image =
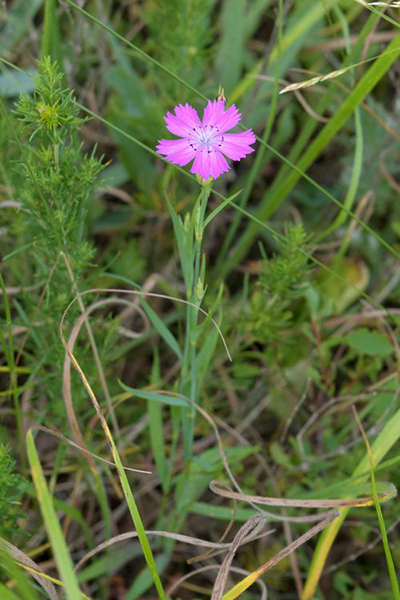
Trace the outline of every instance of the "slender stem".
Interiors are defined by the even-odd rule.
[[[187,293],[187,300],[194,304],[196,307],[201,305],[202,297],[201,291],[204,286],[201,273],[202,239],[203,233],[203,227],[208,200],[211,190],[211,184],[205,184],[201,193],[193,209],[191,235],[194,235],[193,254],[191,263],[193,268],[192,287]],[[180,386],[180,392],[187,395],[196,403],[198,399],[198,383],[195,372],[196,354],[196,341],[192,338],[197,325],[198,311],[194,306],[187,306],[187,315],[185,343],[182,366],[182,376]],[[182,408],[182,417],[184,452],[186,460],[190,458],[192,454],[195,412],[193,406]]]

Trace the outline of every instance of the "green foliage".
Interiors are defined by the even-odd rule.
[[[88,264],[93,252],[82,238],[82,221],[85,216],[85,204],[101,168],[101,161],[93,155],[87,156],[82,153],[82,145],[76,136],[85,121],[78,116],[78,111],[71,92],[62,89],[62,75],[48,57],[39,62],[38,73],[35,78],[36,88],[32,96],[22,96],[17,104],[15,112],[22,125],[22,133],[29,133],[29,143],[22,148],[23,161],[22,166],[25,183],[22,187],[21,195],[30,225],[29,231],[31,236],[48,261],[54,262],[61,251],[67,253],[76,277]],[[22,144],[19,138],[16,143]]]
[[[358,328],[349,333],[346,337],[347,343],[360,354],[372,356],[377,356],[386,357],[394,352],[394,348],[383,334],[375,331],[371,331],[366,328]]]
[[[211,14],[216,0],[171,0],[167,2],[160,0],[147,0],[143,13],[144,18],[148,25],[150,33],[149,50],[155,53],[164,66],[177,73],[189,83],[195,86],[199,85],[204,74],[206,53],[212,37]],[[158,84],[164,91],[168,91],[173,99],[188,93],[184,90],[179,89],[176,83],[164,74],[157,73]]]
[[[95,156],[95,148],[89,155],[84,153],[79,136],[85,119],[80,118],[72,92],[63,88],[61,75],[56,64],[52,63],[49,56],[38,62],[38,70],[35,80],[36,86],[32,95],[20,97],[14,112],[18,126],[11,118],[7,119],[8,136],[12,135],[12,148],[18,153],[12,176],[18,185],[18,196],[21,203],[23,219],[19,221],[19,232],[24,244],[27,268],[32,283],[40,282],[38,292],[19,297],[17,305],[21,322],[29,327],[31,322],[40,322],[41,326],[32,335],[25,350],[25,359],[33,367],[34,379],[39,371],[39,381],[44,384],[49,398],[48,409],[60,418],[59,380],[61,376],[64,352],[59,339],[58,324],[63,312],[88,271],[94,254],[94,247],[85,237],[85,220],[88,200],[97,182],[97,177],[102,167],[102,161]],[[19,259],[18,254],[9,260],[9,268],[15,272],[16,281],[21,285],[29,283],[24,272],[13,268]],[[76,318],[78,309],[76,304],[70,314],[71,319]],[[81,386],[77,386],[77,403],[83,395]],[[40,398],[42,388],[36,382],[36,392]]]
[[[97,539],[110,539],[112,529],[130,527],[119,511],[128,505],[149,566],[144,566],[139,540],[129,541],[129,547],[95,556],[77,581],[87,583],[92,597],[108,599],[114,572],[121,574],[121,592],[128,600],[149,597],[153,577],[162,596],[158,575],[171,582],[182,570],[184,544],[177,549],[175,540],[151,539],[154,562],[143,527],[218,540],[224,530],[212,518],[243,522],[255,512],[242,504],[236,508],[207,490],[211,479],[227,479],[211,423],[183,400],[182,394],[201,404],[216,421],[230,466],[240,486],[250,493],[288,498],[328,498],[370,494],[366,479],[348,480],[355,469],[365,470],[365,450],[348,408],[355,402],[378,464],[390,450],[393,458],[375,470],[398,486],[396,444],[399,436],[398,385],[395,336],[398,332],[398,258],[400,222],[397,192],[395,72],[392,65],[398,52],[391,12],[347,0],[330,2],[269,0],[146,0],[142,3],[90,2],[18,0],[1,10],[0,46],[7,52],[4,70],[0,75],[0,94],[5,103],[0,113],[0,253],[4,279],[0,339],[4,353],[0,358],[1,399],[11,451],[0,446],[0,501],[5,535],[13,535],[23,481],[14,479],[19,469],[26,474],[25,422],[58,427],[69,438],[61,392],[64,351],[57,332],[61,316],[77,289],[143,286],[165,297],[127,297],[123,308],[108,303],[89,317],[111,399],[102,385],[84,325],[74,351],[109,424],[102,429],[77,373],[72,374],[72,397],[77,420],[90,450],[117,463],[117,471],[101,462],[89,473],[77,448],[29,434],[27,448],[38,496],[26,498],[26,529],[34,534],[47,526],[51,549],[40,550],[40,565],[48,561],[50,551],[60,566],[58,573],[74,598],[80,596],[70,559],[85,553],[80,527],[89,550]],[[242,124],[260,135],[255,154],[230,170],[196,200],[197,182],[155,157],[155,143],[167,134],[162,116],[176,104],[188,101],[201,111],[205,96],[214,98],[220,83],[243,116]],[[321,599],[388,597],[382,548],[375,540],[376,517],[373,508],[359,507],[339,544],[348,556],[366,549],[368,554],[326,576],[326,586],[306,592]],[[270,542],[254,541],[234,556],[237,565],[253,571],[287,544],[279,527]],[[294,94],[277,95],[281,83],[354,65],[341,76]],[[277,597],[295,593],[287,561],[267,575]],[[309,570],[312,541],[295,553],[302,574]],[[388,528],[398,517],[398,503],[390,502],[383,508]],[[65,66],[65,79],[49,57],[40,62],[38,72],[29,57],[49,55]],[[257,263],[243,260],[249,249],[254,259],[258,239],[264,241],[263,259]],[[81,311],[76,302],[64,325],[69,334]],[[155,475],[148,479],[125,471],[125,466],[151,469]],[[103,152],[112,165],[96,190]],[[230,363],[212,316],[221,327],[234,363]],[[392,530],[393,561],[398,562],[398,533]],[[82,119],[74,93],[85,110],[99,121]],[[325,561],[317,549],[310,573]],[[110,402],[116,411],[119,432],[109,411]],[[24,92],[13,112],[10,100]],[[141,503],[146,507],[146,523],[140,520]],[[378,57],[370,63],[356,64],[364,57]],[[304,226],[284,226],[295,219]],[[174,300],[186,298],[195,308]],[[85,307],[94,300],[84,295]],[[75,93],[65,89],[67,79]]]
[[[262,261],[260,265],[260,273],[255,288],[250,298],[249,305],[244,317],[244,329],[249,332],[251,339],[262,344],[269,344],[280,340],[287,344],[294,340],[290,332],[296,317],[295,312],[299,307],[299,301],[309,284],[310,274],[310,268],[307,256],[300,251],[307,249],[307,234],[302,226],[291,226],[288,230],[286,236],[286,243],[279,241],[280,253]],[[282,337],[283,332],[288,334]]]
[[[24,479],[15,471],[15,460],[11,457],[10,450],[4,443],[0,443],[0,536],[9,540],[15,532],[20,531],[17,522],[23,515],[19,508],[19,501],[24,490]]]

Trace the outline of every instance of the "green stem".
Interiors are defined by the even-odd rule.
[[[191,263],[193,270],[192,287],[187,293],[187,300],[196,306],[187,305],[187,314],[185,343],[182,366],[182,376],[180,384],[180,393],[188,396],[195,402],[197,402],[199,393],[198,384],[195,374],[196,350],[196,342],[193,338],[198,319],[198,311],[196,307],[200,306],[202,299],[202,295],[199,291],[198,284],[201,289],[205,288],[201,273],[201,261],[203,228],[208,199],[211,191],[211,183],[206,183],[194,207],[192,215],[192,220],[193,226],[191,234],[195,236],[193,248],[193,254]],[[184,454],[186,459],[190,459],[192,452],[194,429],[195,409],[192,407],[186,407],[182,409],[182,419]]]

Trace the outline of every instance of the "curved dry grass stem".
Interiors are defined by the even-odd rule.
[[[352,507],[361,507],[370,506],[374,504],[373,496],[370,496],[357,499],[322,499],[318,500],[298,499],[289,499],[261,496],[242,494],[229,489],[226,484],[213,480],[210,484],[210,488],[213,492],[222,497],[260,504],[270,506],[278,506],[302,508],[329,508]],[[379,502],[384,502],[393,498],[397,492],[396,487],[390,482],[387,490],[378,494]]]
[[[246,538],[253,532],[259,530],[260,526],[262,526],[266,523],[266,519],[263,515],[259,513],[250,518],[238,531],[224,560],[220,568],[214,584],[211,600],[221,600],[222,598],[226,583],[234,556],[237,550],[243,543]]]
[[[94,463],[90,460],[91,452],[87,449],[84,437],[81,431],[75,414],[72,397],[71,384],[71,357],[67,352],[64,359],[63,376],[63,396],[67,414],[68,421],[74,437],[80,448],[84,450],[87,461],[91,470],[94,468]],[[129,301],[119,298],[110,298],[97,301],[82,311],[73,328],[68,339],[68,348],[72,354],[76,341],[83,324],[87,322],[88,317],[97,309],[108,305],[124,305],[133,306]]]
[[[333,511],[333,512],[288,546],[280,551],[275,556],[253,572],[235,586],[223,596],[223,600],[233,600],[239,596],[259,579],[263,574],[274,566],[284,558],[294,552],[299,547],[324,529],[340,515],[339,511]]]
[[[119,288],[110,288],[106,289],[102,288],[93,288],[82,292],[78,292],[75,297],[66,308],[62,316],[60,323],[60,329],[61,331],[67,314],[74,303],[87,294],[100,293],[114,293],[135,295],[143,297],[152,297],[170,300],[171,301],[191,306],[199,311],[206,317],[210,318],[210,320],[216,328],[223,344],[229,360],[233,361],[221,329],[215,319],[205,310],[186,300],[164,294],[161,294],[153,292],[136,290],[130,290]]]
[[[32,576],[48,595],[51,600],[59,600],[58,594],[53,584],[48,580],[48,576],[42,570],[33,560],[15,546],[0,537],[0,543],[19,564]]]
[[[89,321],[85,316],[84,322],[94,357],[100,381],[110,415],[111,420],[115,432],[118,437],[120,436],[120,430],[112,403],[111,397],[97,346]],[[67,256],[63,251],[60,254],[64,260],[70,280],[73,286],[73,291],[78,292],[77,297],[78,304],[82,314],[85,315],[85,307],[81,297],[79,294],[78,289],[70,263]]]
[[[212,550],[217,550],[221,551],[230,549],[232,545],[232,542],[226,543],[216,542],[212,542],[177,533],[171,533],[166,531],[146,530],[146,536],[156,536],[174,540],[182,543],[200,547],[208,548]],[[113,537],[100,544],[95,548],[83,556],[81,560],[75,565],[75,570],[79,570],[84,564],[94,556],[106,549],[118,543],[137,538],[138,536],[137,532],[127,532]],[[262,536],[250,534],[243,539],[241,543],[245,544],[270,534],[273,531],[267,531]]]
[[[260,508],[250,497],[243,493],[232,472],[229,465],[218,428],[214,420],[208,412],[189,398],[181,394],[169,392],[162,390],[158,390],[165,394],[177,396],[183,398],[194,407],[197,412],[206,419],[213,429],[216,437],[220,455],[226,472],[233,485],[237,491],[237,497],[230,496],[231,499],[243,500],[250,504],[256,511],[261,512],[264,516],[273,518],[275,520],[280,521],[304,523],[309,523],[319,521],[333,512],[330,511],[316,515],[298,517],[289,517],[268,512]],[[269,504],[276,506],[288,506],[283,503],[279,504],[279,498],[276,498],[277,504]],[[228,493],[234,494],[227,485]],[[226,484],[219,484],[223,486]]]

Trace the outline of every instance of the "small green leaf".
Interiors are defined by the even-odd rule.
[[[345,340],[348,345],[359,353],[364,355],[385,357],[393,353],[393,347],[384,335],[376,331],[371,331],[364,327],[363,328],[359,328],[349,333],[345,338]]]
[[[275,462],[284,467],[292,470],[293,466],[287,454],[283,451],[281,447],[277,442],[273,442],[270,446],[270,453]]]

